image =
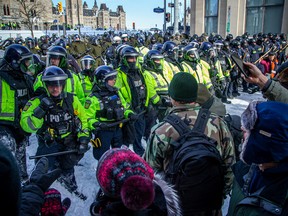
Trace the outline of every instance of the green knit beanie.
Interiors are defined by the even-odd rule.
[[[176,101],[186,102],[188,103],[195,102],[197,98],[198,88],[198,84],[196,80],[192,75],[187,72],[177,72],[173,77],[170,83],[168,91],[170,97]]]

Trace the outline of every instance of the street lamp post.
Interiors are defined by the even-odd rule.
[[[78,21],[78,25],[79,37],[81,35],[80,28],[80,17],[79,4],[78,0],[76,0],[77,4],[77,11]]]
[[[48,22],[44,22],[44,23],[46,30],[46,35],[47,37],[48,26]]]
[[[163,28],[163,32],[166,32],[166,0],[164,0],[164,21]]]

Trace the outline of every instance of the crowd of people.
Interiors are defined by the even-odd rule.
[[[91,215],[165,215],[220,216],[223,200],[231,195],[228,215],[285,215],[288,211],[287,198],[287,132],[286,127],[288,112],[287,75],[288,67],[286,50],[287,46],[285,34],[260,33],[252,36],[247,33],[234,38],[230,33],[224,38],[218,34],[189,35],[176,33],[175,35],[141,32],[131,35],[124,33],[117,35],[112,32],[106,32],[101,36],[85,36],[75,35],[71,37],[43,36],[39,38],[10,38],[3,41],[0,46],[5,52],[0,64],[0,147],[5,149],[5,157],[9,157],[8,171],[15,173],[16,196],[11,198],[17,200],[14,215],[64,215],[70,206],[69,198],[62,200],[59,191],[50,187],[55,179],[70,192],[84,200],[88,198],[78,190],[74,168],[92,146],[93,157],[98,161],[96,175],[100,190],[90,208]],[[199,154],[194,161],[190,158],[187,164],[171,173],[171,168],[175,165],[180,144],[191,142],[191,131],[205,141],[209,148],[197,144]],[[231,104],[230,99],[240,96],[241,92],[252,94],[261,90],[267,102],[251,102],[241,117],[227,114],[224,103]],[[26,150],[31,134],[36,134],[37,139],[36,166],[29,179],[26,160]],[[248,77],[243,76],[231,58],[231,54],[237,54],[243,61]],[[4,169],[0,179],[8,186],[12,177]],[[16,171],[13,158],[19,167]],[[23,194],[19,194],[21,182]],[[30,206],[36,206],[31,213]],[[214,163],[208,162],[208,156]]]

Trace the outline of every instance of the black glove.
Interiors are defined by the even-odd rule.
[[[93,124],[94,128],[98,128],[96,127],[103,129],[104,129],[108,128],[108,124],[106,123],[100,122],[96,122]]]
[[[225,79],[226,83],[232,82],[231,81],[231,80],[230,76],[226,76]]]
[[[34,168],[34,169],[31,174],[30,179],[30,183],[38,186],[44,192],[48,189],[55,180],[59,177],[61,173],[61,169],[58,169],[58,168],[52,171],[48,172],[49,163],[47,158],[46,157],[42,157],[37,163]]]
[[[131,121],[135,121],[138,120],[139,115],[138,117],[138,115],[134,113],[130,113],[128,117],[129,117]]]
[[[83,154],[89,150],[90,148],[88,145],[88,144],[90,141],[89,137],[80,137],[79,140],[80,144],[78,150],[78,154]]]
[[[162,103],[164,107],[172,107],[172,103],[170,98],[166,97],[163,97],[162,99]]]
[[[161,98],[155,105],[157,107],[164,105],[163,104],[163,102]]]
[[[33,115],[38,118],[40,119],[43,118],[46,113],[49,109],[53,108],[54,104],[53,100],[52,99],[48,97],[43,97],[39,105],[34,111]]]
[[[45,111],[47,111],[52,108],[53,108],[54,103],[52,99],[49,97],[46,97],[42,98],[42,99],[39,106],[40,107]]]

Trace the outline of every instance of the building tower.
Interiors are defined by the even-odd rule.
[[[83,9],[82,0],[66,0],[66,6],[67,22],[68,24],[73,26],[75,28],[78,24],[83,25]]]

